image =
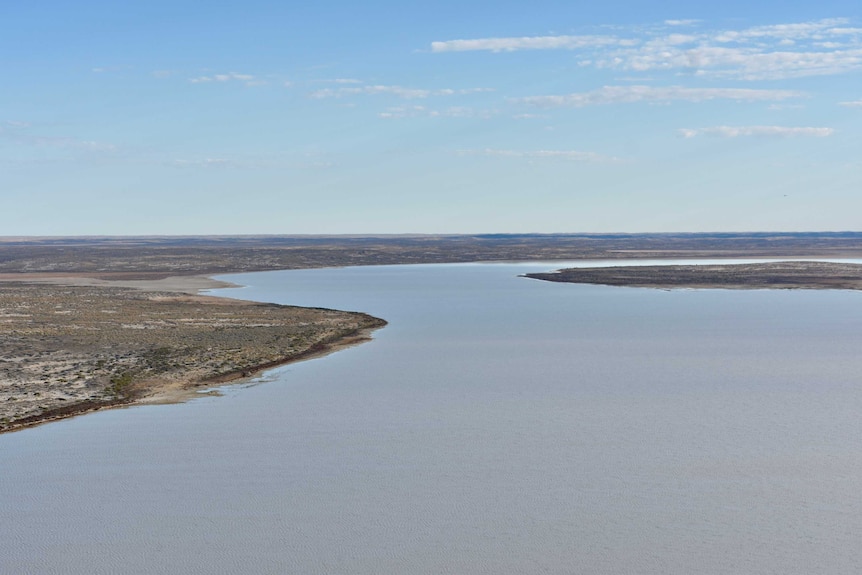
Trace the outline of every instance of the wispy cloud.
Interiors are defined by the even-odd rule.
[[[369,85],[360,87],[348,87],[332,89],[328,88],[314,91],[309,94],[309,97],[317,99],[334,98],[350,95],[364,94],[365,95],[373,95],[388,94],[407,99],[426,98],[432,94],[431,90],[423,89],[409,88],[393,85]]]
[[[461,95],[492,91],[491,89],[483,88],[453,89],[425,89],[411,88],[394,85],[365,85],[363,86],[356,86],[317,90],[309,94],[309,97],[317,99],[334,98],[352,95],[391,95],[406,99],[420,99],[435,96],[446,96]]]
[[[683,36],[665,33],[658,34],[633,49],[616,51],[596,60],[598,67],[617,68],[639,71],[664,70],[682,70],[704,76],[730,77],[745,80],[765,80],[845,73],[862,68],[862,29],[845,26],[847,19],[827,19],[815,21],[706,32]]]
[[[170,167],[187,170],[244,170],[289,169],[314,170],[328,169],[336,164],[319,154],[306,154],[300,157],[292,154],[276,154],[264,155],[249,155],[229,157],[224,156],[183,158],[165,160],[160,163]]]
[[[431,52],[456,52],[471,51],[510,52],[518,50],[548,50],[563,49],[580,51],[583,56],[582,65],[639,72],[663,70],[677,70],[704,76],[728,77],[746,80],[776,79],[847,73],[862,68],[862,28],[848,26],[848,19],[834,18],[815,21],[700,32],[700,27],[690,33],[682,34],[677,31],[681,26],[689,26],[698,22],[691,20],[667,20],[664,25],[646,32],[632,29],[628,34],[608,35],[503,37],[436,41],[431,43]]]
[[[862,100],[859,100],[855,101],[849,101],[841,102],[840,105],[846,107],[857,107],[862,108]]]
[[[215,83],[240,82],[250,86],[259,85],[264,85],[266,81],[258,79],[253,75],[231,72],[209,75],[205,75],[189,78],[189,82],[196,84]]]
[[[378,117],[386,119],[396,119],[421,117],[440,118],[490,118],[498,112],[491,110],[477,110],[471,107],[455,106],[439,109],[431,108],[420,105],[402,106],[388,108],[382,112],[378,113]]]
[[[444,41],[436,41],[431,43],[431,51],[436,53],[449,52],[483,51],[500,52],[508,52],[520,50],[577,49],[588,47],[611,46],[630,46],[636,44],[636,40],[600,35],[586,35],[580,36],[562,35],[560,36],[505,37],[477,39],[464,39]]]
[[[795,23],[759,26],[736,31],[730,30],[719,33],[715,39],[721,42],[732,42],[744,40],[768,38],[782,40],[788,39],[793,40],[821,39],[828,36],[837,36],[858,34],[862,29],[845,27],[840,26],[849,22],[844,18],[831,18],[814,21]]]
[[[186,159],[177,159],[167,162],[167,165],[178,168],[231,168],[244,167],[234,161],[223,158],[205,158],[203,159],[188,160]]]
[[[684,138],[691,138],[702,135],[715,136],[728,138],[745,137],[777,137],[781,138],[798,137],[827,137],[832,135],[835,129],[826,127],[794,127],[757,125],[736,127],[728,126],[722,126],[694,129],[681,129],[677,132]]]
[[[109,66],[107,67],[94,67],[90,70],[92,73],[99,74],[116,73],[130,70],[130,68],[126,66]]]
[[[45,127],[34,127],[30,122],[6,120],[0,122],[0,147],[4,148],[5,152],[0,159],[0,164],[18,167],[29,167],[48,166],[64,162],[87,163],[93,165],[125,159],[129,151],[109,142],[72,136],[40,133]]]
[[[689,88],[680,86],[658,87],[637,85],[633,86],[606,86],[597,90],[563,95],[533,96],[516,99],[514,101],[533,106],[549,108],[560,107],[581,107],[606,104],[643,102],[664,103],[675,101],[700,102],[721,99],[751,102],[758,101],[778,101],[805,96],[802,92],[787,90],[753,89],[733,88]]]
[[[0,122],[0,139],[15,143],[22,146],[48,148],[87,152],[96,152],[105,153],[118,151],[117,146],[111,143],[66,136],[42,135],[30,133],[25,130],[30,127],[30,123],[13,121]]]
[[[704,45],[688,47],[669,44],[670,38],[661,43],[652,43],[639,50],[630,52],[623,57],[617,55],[598,62],[600,67],[617,68],[621,67],[633,71],[645,71],[682,69],[692,71],[702,76],[731,77],[746,80],[768,80],[820,75],[832,75],[851,71],[862,67],[862,48],[858,49],[808,51],[788,50],[765,51],[759,48]]]
[[[701,22],[701,20],[695,19],[670,19],[663,22],[669,26],[689,26],[697,24]]]
[[[524,113],[520,113],[512,116],[513,119],[520,120],[545,119],[551,117],[547,114]]]
[[[524,151],[501,149],[486,148],[484,149],[472,149],[458,150],[457,154],[463,156],[478,156],[493,157],[539,159],[553,159],[592,163],[615,163],[623,161],[619,158],[600,154],[594,152],[590,152],[571,150],[540,150]]]

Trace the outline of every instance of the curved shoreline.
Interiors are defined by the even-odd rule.
[[[753,264],[737,264],[622,266],[595,268],[573,268],[551,273],[531,273],[524,276],[548,281],[666,289],[862,289],[862,265],[811,261],[784,261]],[[278,366],[322,356],[369,340],[371,332],[386,325],[386,321],[366,315],[353,313],[352,317],[362,316],[360,327],[346,331],[332,324],[327,332],[317,332],[322,338],[277,359],[248,364],[221,372],[212,370],[212,365],[187,365],[185,370],[175,370],[167,377],[154,376],[138,379],[128,388],[111,396],[75,398],[67,403],[56,403],[67,399],[54,397],[54,404],[40,412],[0,422],[0,433],[11,432],[99,410],[138,405],[181,402],[199,395],[201,389],[242,381]],[[137,292],[153,292],[153,301],[172,299],[179,305],[200,304],[206,300],[240,309],[244,306],[268,304],[210,295],[204,296],[194,295],[205,289],[239,287],[207,276],[177,276],[154,279],[126,278],[112,280],[63,274],[39,274],[12,278],[0,277],[0,286],[26,283],[38,290],[38,285],[83,286],[96,290],[116,288],[133,288]],[[170,346],[169,332],[165,331],[166,344]],[[50,397],[39,401],[51,403]]]
[[[244,381],[270,369],[295,362],[316,358],[371,340],[372,332],[387,325],[387,321],[362,313],[272,304],[208,295],[193,295],[204,289],[240,286],[202,276],[183,276],[151,280],[109,281],[63,275],[41,276],[38,283],[23,277],[16,282],[0,282],[26,301],[27,311],[54,307],[50,296],[69,285],[84,291],[98,302],[86,304],[98,311],[119,294],[133,294],[120,299],[131,306],[124,315],[107,316],[119,323],[127,320],[125,356],[121,362],[133,361],[129,377],[123,380],[123,362],[100,370],[97,359],[116,352],[118,343],[107,332],[108,351],[94,344],[70,356],[69,343],[61,334],[40,347],[35,342],[45,339],[37,327],[31,335],[10,325],[9,338],[17,339],[19,359],[7,353],[3,360],[8,377],[6,393],[13,406],[0,421],[0,433],[12,432],[96,411],[137,405],[179,403],[200,395],[202,389]],[[89,383],[50,384],[34,375],[21,379],[27,373],[36,373],[45,360],[38,359],[54,353],[66,354],[76,370],[89,373]],[[50,328],[100,333],[105,322],[82,313],[80,317],[64,315],[52,316]],[[183,351],[182,345],[213,345],[219,360],[194,361],[197,356]],[[152,320],[152,307],[173,311],[172,321]],[[14,408],[15,400],[38,401],[41,410]],[[205,338],[197,343],[181,339],[190,329]],[[73,292],[71,299],[85,306],[77,292]],[[24,297],[48,292],[49,298]],[[44,324],[44,317],[34,317],[35,325]],[[25,314],[7,313],[10,321]],[[129,348],[128,337],[136,344]],[[19,320],[30,324],[29,317]]]
[[[44,424],[103,410],[148,405],[158,405],[182,403],[201,396],[201,389],[241,383],[257,376],[268,370],[290,364],[322,357],[372,340],[371,333],[386,326],[385,320],[380,326],[361,328],[325,343],[319,343],[309,349],[292,356],[258,365],[251,366],[243,370],[214,376],[199,381],[169,382],[151,387],[137,395],[108,401],[96,401],[88,400],[52,409],[39,414],[12,421],[5,427],[0,427],[0,434],[19,431]]]

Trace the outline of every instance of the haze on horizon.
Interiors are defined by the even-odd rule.
[[[102,0],[11,3],[0,11],[0,46],[5,72],[0,90],[0,235],[251,234],[786,231],[858,229],[862,186],[862,16],[859,4],[848,0],[791,3],[730,1],[708,6],[674,1],[659,4],[614,0],[595,6],[562,1],[431,3],[325,1],[306,6],[263,0],[217,5],[179,0],[128,5]]]

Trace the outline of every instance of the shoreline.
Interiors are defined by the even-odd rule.
[[[200,381],[161,381],[162,385],[156,385],[131,397],[101,402],[86,400],[79,403],[58,407],[37,415],[30,416],[10,422],[6,427],[0,427],[0,434],[12,433],[45,424],[104,410],[151,405],[166,405],[183,403],[205,395],[219,395],[216,390],[205,391],[206,389],[238,384],[256,377],[269,370],[294,363],[320,358],[373,340],[371,333],[386,326],[384,322],[381,326],[362,328],[329,341],[317,344],[311,348],[296,355],[254,366],[236,372],[214,376]],[[148,380],[140,384],[156,382],[160,380]]]
[[[546,281],[660,289],[862,289],[862,265],[807,261],[783,261],[755,264],[664,265],[654,266],[622,266],[591,268],[572,268],[549,273],[532,273],[521,276]],[[317,332],[322,339],[275,359],[244,365],[222,372],[213,372],[211,365],[190,364],[161,377],[157,372],[139,379],[113,396],[74,397],[66,404],[54,404],[40,412],[0,422],[0,433],[12,432],[96,411],[139,405],[179,403],[200,396],[202,390],[245,381],[268,370],[292,363],[324,356],[373,339],[371,334],[387,324],[385,320],[349,311],[364,318],[364,325],[344,332],[345,325],[331,326],[327,332]],[[202,290],[243,287],[204,275],[162,275],[126,273],[112,274],[39,273],[0,274],[0,286],[19,284],[86,287],[97,289],[121,288],[152,293],[152,301],[173,300],[184,305],[205,302],[234,307],[268,304],[221,296],[199,295]],[[168,342],[169,331],[164,338]]]
[[[238,287],[242,286],[200,275],[188,276],[169,276],[158,278],[124,278],[113,280],[70,274],[39,273],[35,274],[0,274],[0,287],[19,284],[22,289],[28,284],[39,290],[39,285],[58,287],[84,287],[98,289],[123,288],[138,292],[152,293],[151,302],[170,300],[181,305],[211,305],[240,310],[258,306],[272,306],[317,313],[329,312],[354,318],[349,322],[331,325],[314,332],[319,340],[306,340],[309,346],[266,361],[240,366],[225,372],[206,373],[207,366],[193,364],[163,375],[156,373],[136,379],[113,397],[101,397],[73,398],[66,404],[55,401],[42,411],[0,421],[0,434],[19,431],[40,425],[97,411],[137,406],[181,403],[200,396],[205,389],[240,383],[277,367],[293,363],[322,357],[372,340],[373,332],[387,325],[387,321],[362,313],[287,306],[209,295],[197,295],[203,290]],[[18,385],[37,395],[48,393],[45,388],[24,382]],[[171,345],[167,331],[162,345]],[[257,339],[267,337],[263,331],[257,336],[251,334]],[[297,325],[309,325],[302,322]]]

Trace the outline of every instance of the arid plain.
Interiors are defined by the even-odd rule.
[[[225,286],[206,277],[223,273],[339,266],[534,260],[609,260],[673,258],[843,258],[862,257],[862,233],[805,234],[672,234],[408,236],[303,236],[47,238],[2,238],[0,246],[0,431],[8,431],[109,406],[176,399],[189,390],[248,376],[263,369],[366,339],[369,330],[384,326],[386,321],[362,313],[253,303],[196,295],[200,289]],[[742,269],[732,266],[654,270],[625,268],[591,272],[593,276],[557,274],[539,279],[661,287],[808,287],[858,289],[861,282],[857,266],[808,263],[781,266],[771,265]]]

